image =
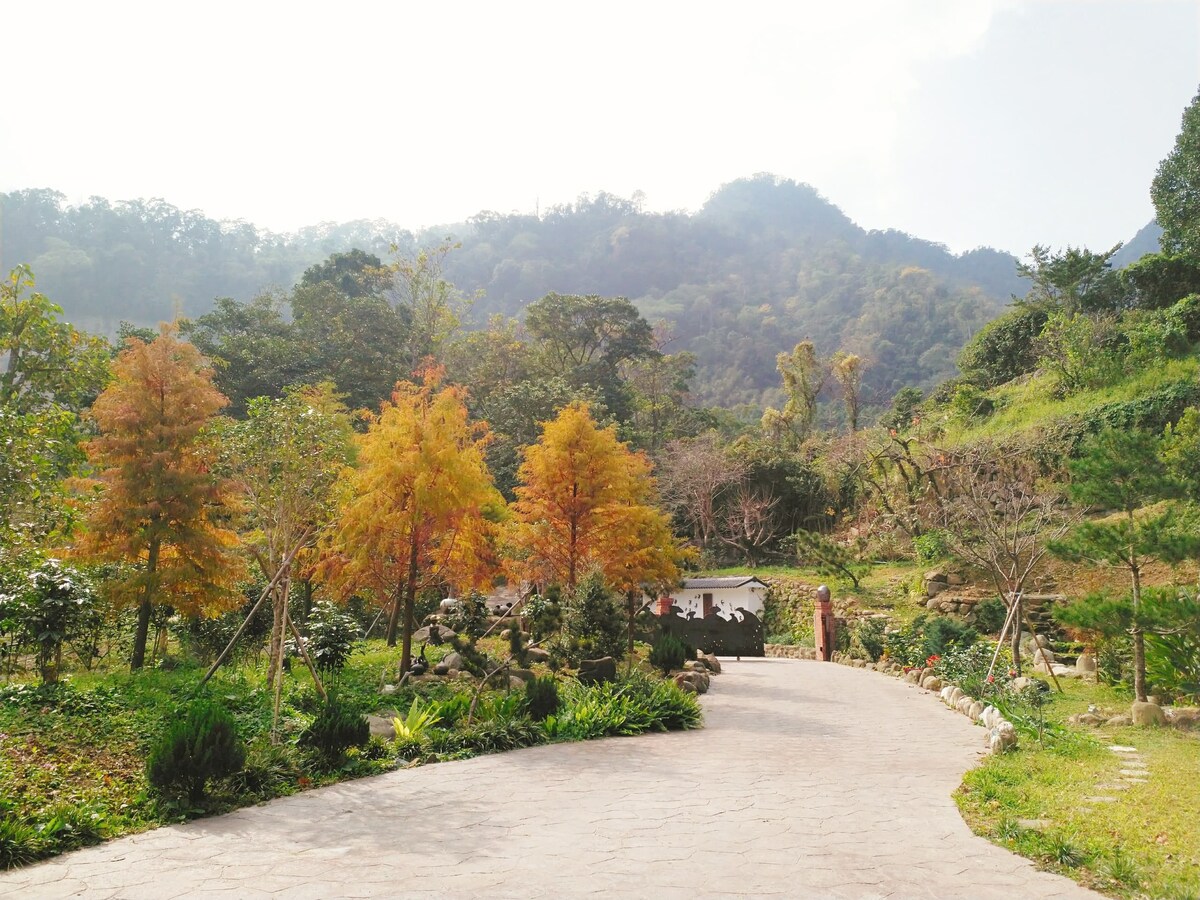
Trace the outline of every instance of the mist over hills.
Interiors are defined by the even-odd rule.
[[[549,292],[628,296],[650,321],[665,320],[674,339],[668,349],[693,351],[697,357],[696,399],[725,406],[760,405],[778,386],[774,355],[808,337],[824,355],[844,348],[872,361],[866,384],[876,402],[884,402],[903,385],[929,387],[953,374],[957,350],[1023,289],[1013,255],[985,247],[955,256],[943,246],[896,231],[865,231],[810,186],[762,174],[725,184],[695,213],[645,213],[637,201],[603,193],[534,214],[482,212],[465,222],[413,233],[386,221],[327,222],[288,234],[274,234],[243,221],[220,222],[157,199],[114,203],[98,197],[73,207],[51,189],[0,193],[0,263],[5,271],[21,262],[32,266],[39,289],[63,307],[67,318],[83,329],[113,334],[121,321],[148,326],[179,313],[192,318],[210,310],[217,296],[246,300],[266,290],[289,291],[306,268],[336,252],[357,247],[388,259],[392,245],[409,254],[449,236],[462,245],[447,257],[445,275],[467,294],[480,293],[470,317],[477,326],[495,314],[519,316],[525,305]]]

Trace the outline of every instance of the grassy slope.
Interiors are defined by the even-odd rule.
[[[1200,376],[1200,359],[1193,357],[1166,360],[1159,366],[1145,370],[1108,387],[1078,393],[1062,399],[1053,399],[1053,376],[1043,374],[995,388],[987,394],[996,404],[996,412],[981,422],[966,423],[947,416],[944,425],[946,442],[952,446],[980,440],[1006,438],[1047,425],[1110,403],[1130,401],[1168,384]]]

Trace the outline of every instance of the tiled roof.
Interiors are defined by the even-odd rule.
[[[685,578],[682,582],[682,588],[686,590],[697,589],[707,589],[736,588],[747,585],[754,585],[765,587],[767,586],[754,576],[719,576],[717,577]]]

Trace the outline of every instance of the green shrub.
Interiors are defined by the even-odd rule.
[[[328,762],[340,760],[348,748],[365,745],[370,735],[369,724],[365,716],[357,709],[341,700],[337,695],[331,692],[321,710],[311,724],[300,736],[298,743],[300,747],[313,750]]]
[[[393,726],[395,731],[396,739],[400,741],[420,741],[438,719],[440,704],[434,702],[422,704],[419,697],[414,697],[406,717],[393,717]]]
[[[975,619],[975,627],[980,633],[989,634],[996,634],[1003,627],[1008,615],[1008,609],[1004,602],[998,597],[990,597],[974,605]]]
[[[974,628],[956,620],[946,617],[937,617],[928,621],[925,628],[924,646],[927,656],[945,654],[948,650],[969,647],[977,641],[978,635]]]
[[[477,592],[473,591],[458,599],[458,602],[445,614],[444,619],[446,625],[458,634],[468,638],[478,638],[484,634],[488,626],[488,610],[484,597]]]
[[[934,668],[937,674],[947,682],[956,685],[969,695],[977,699],[986,700],[1005,690],[1010,682],[1008,673],[1011,662],[1011,653],[1006,647],[1002,647],[991,682],[986,681],[996,647],[994,643],[980,641],[969,646],[951,648],[936,661]]]
[[[207,699],[193,701],[183,718],[174,718],[151,750],[147,761],[146,774],[152,787],[163,793],[184,796],[191,803],[196,804],[203,800],[207,782],[212,779],[225,777],[240,771],[245,761],[245,750],[237,735],[233,719],[220,704]]]
[[[880,617],[872,617],[856,621],[850,628],[849,651],[852,657],[873,662],[878,660],[883,654],[885,646],[885,636],[886,620]]]
[[[949,547],[946,534],[939,530],[931,530],[915,537],[913,541],[913,548],[917,560],[924,563],[928,563],[943,559],[949,554]]]
[[[984,326],[959,354],[958,365],[966,378],[983,388],[995,387],[1034,370],[1037,366],[1036,342],[1049,317],[1043,308],[1021,305]]]
[[[931,657],[944,655],[951,648],[968,647],[977,640],[978,634],[974,629],[956,620],[945,617],[930,618],[922,614],[901,629],[886,635],[884,641],[888,656],[904,665],[914,667],[925,666]]]
[[[323,672],[335,674],[343,669],[360,635],[359,627],[355,619],[332,602],[325,601],[316,603],[307,621],[307,638],[305,645],[316,667]]]
[[[230,777],[230,789],[239,796],[251,795],[266,798],[272,797],[295,785],[304,771],[294,747],[287,743],[274,744],[264,738],[253,742],[248,749],[242,770]]]
[[[559,590],[553,586],[543,595],[533,595],[526,602],[521,611],[529,625],[531,637],[535,641],[542,641],[558,631],[562,624],[562,610],[559,601]]]
[[[531,719],[523,715],[507,719],[490,719],[476,722],[468,728],[462,729],[459,736],[461,749],[479,753],[503,752],[523,747],[532,746],[545,740],[545,732]]]
[[[37,859],[44,855],[44,843],[41,832],[34,824],[17,818],[10,814],[2,814],[0,818],[0,870],[22,865]]]
[[[526,684],[524,700],[524,708],[529,717],[536,722],[544,721],[548,716],[556,714],[560,706],[560,700],[557,681],[552,675],[533,679]]]
[[[661,671],[664,675],[668,674],[671,670],[681,668],[688,657],[687,647],[680,639],[669,633],[661,636],[653,645],[648,658],[650,664]]]
[[[564,618],[563,633],[568,642],[566,648],[571,663],[576,664],[583,659],[611,656],[620,660],[626,651],[626,625],[624,612],[618,604],[614,594],[606,585],[600,572],[592,572],[582,579],[567,601]]]

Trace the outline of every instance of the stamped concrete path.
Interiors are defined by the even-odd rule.
[[[651,898],[741,896],[840,898],[1095,898],[1093,894],[969,833],[949,796],[982,747],[983,732],[924,692],[873,672],[829,664],[784,660],[729,661],[703,700],[707,723],[704,730],[543,747],[402,771],[316,790],[224,816],[151,831],[0,875],[0,897],[174,898],[497,897],[529,898],[621,895]]]

